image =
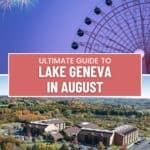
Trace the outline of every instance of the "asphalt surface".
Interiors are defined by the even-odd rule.
[[[133,146],[128,149],[131,150],[150,150],[150,138],[148,138],[138,144],[134,144]]]

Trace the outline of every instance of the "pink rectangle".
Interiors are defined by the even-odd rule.
[[[141,56],[137,54],[75,54],[9,54],[9,96],[64,96],[78,96],[115,96],[141,96]]]

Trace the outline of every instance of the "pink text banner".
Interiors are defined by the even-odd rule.
[[[68,97],[72,96],[73,97],[77,96],[78,97],[86,96],[90,97],[99,96],[141,96],[141,56],[138,54],[9,54],[9,96],[20,96],[18,97],[27,96],[39,96],[64,97],[64,96]]]

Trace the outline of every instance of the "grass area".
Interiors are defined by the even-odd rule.
[[[42,144],[47,145],[54,147],[58,148],[56,149],[61,149],[59,148],[63,145],[60,143],[52,143],[52,144],[49,142],[34,142],[32,143],[27,143],[25,144],[29,147],[31,147],[36,144],[38,145]]]
[[[112,147],[111,145],[111,150],[119,150],[119,146],[113,145]]]

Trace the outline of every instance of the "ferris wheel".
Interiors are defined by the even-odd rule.
[[[143,72],[146,73],[150,73],[150,0],[102,0],[100,4],[95,7],[87,17],[86,15],[83,25],[77,30],[77,34],[74,41],[73,41],[71,46],[74,50],[78,50],[77,52],[82,51],[85,53],[138,53],[142,54],[143,60],[143,65],[145,68]]]

